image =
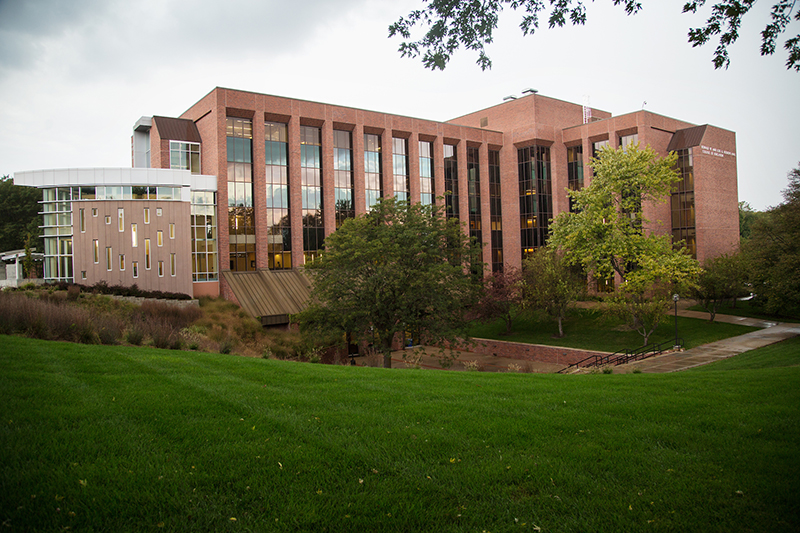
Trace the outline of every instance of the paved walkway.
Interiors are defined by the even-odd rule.
[[[773,322],[757,319],[717,314],[714,321],[763,328],[757,331],[711,343],[680,352],[672,352],[624,365],[614,367],[614,373],[630,373],[636,368],[645,373],[664,373],[684,370],[733,356],[740,353],[765,346],[800,335],[800,323],[785,323]],[[465,370],[470,366],[476,365],[481,371],[496,372],[529,372],[554,373],[566,367],[566,365],[522,360],[499,356],[484,355],[460,350],[458,356],[450,370]],[[423,347],[419,365],[423,368],[442,369],[439,359],[439,350],[435,348]],[[708,320],[709,314],[704,312],[690,311],[686,308],[695,302],[685,301],[679,302],[678,316]],[[411,352],[399,350],[392,353],[393,367],[406,367]]]

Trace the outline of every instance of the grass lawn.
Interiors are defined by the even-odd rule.
[[[642,346],[642,337],[635,331],[629,330],[621,320],[607,318],[600,311],[591,309],[574,309],[564,324],[565,337],[559,339],[552,336],[558,332],[556,323],[552,319],[521,314],[515,318],[511,335],[505,335],[505,323],[501,320],[487,324],[476,322],[470,331],[470,335],[476,338],[559,346],[611,352]],[[686,349],[730,337],[744,334],[759,329],[739,325],[711,322],[700,319],[678,317],[678,329],[679,337],[683,338]],[[663,321],[650,338],[649,342],[660,343],[674,338],[675,332],[674,317],[670,316]]]
[[[698,367],[692,370],[704,371],[731,370],[749,370],[767,368],[790,367],[800,367],[800,337],[795,337],[781,342],[758,349],[743,353],[734,357],[722,360],[711,364]]]
[[[735,308],[731,307],[731,302],[727,301],[721,304],[717,309],[717,314],[723,314],[783,322],[788,322],[795,323],[800,322],[800,317],[792,316],[776,316],[763,313],[761,309],[752,305],[750,301],[745,300],[743,301],[737,301]],[[707,312],[700,304],[689,307],[689,310],[703,312]]]
[[[667,375],[554,375],[447,372],[314,365],[211,354],[116,346],[79,345],[0,336],[0,519],[8,531],[188,531],[485,531],[610,532],[633,531],[800,531],[800,367],[676,373]]]

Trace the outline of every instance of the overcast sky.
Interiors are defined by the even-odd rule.
[[[418,60],[399,58],[397,39],[388,39],[387,26],[421,4],[423,0],[193,0],[0,0],[0,175],[42,168],[131,166],[130,140],[133,124],[142,115],[178,116],[216,86],[226,87],[443,121],[499,103],[503,97],[530,87],[545,95],[581,104],[587,95],[592,106],[618,115],[642,109],[699,124],[710,124],[736,132],[740,199],[761,210],[781,202],[787,172],[800,163],[800,74],[784,69],[783,38],[774,57],[759,56],[759,34],[767,20],[770,3],[758,4],[742,24],[740,41],[730,48],[731,67],[717,72],[711,63],[714,44],[695,49],[686,43],[687,28],[700,25],[704,16],[680,14],[682,0],[645,2],[641,13],[629,18],[609,0],[589,3],[586,27],[540,30],[533,37],[521,37],[518,14],[506,10],[488,52],[494,63],[491,71],[481,72],[471,52],[460,51],[444,72],[428,72]],[[792,35],[799,33],[796,21],[789,29]]]

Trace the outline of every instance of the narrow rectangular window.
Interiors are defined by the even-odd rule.
[[[81,207],[79,214],[80,228],[80,232],[85,232],[85,209]]]
[[[109,215],[105,215],[104,220],[106,225],[110,225],[111,223],[111,216]]]
[[[158,263],[158,275],[159,277],[163,277],[164,275],[164,262],[161,260],[159,260]]]
[[[138,227],[137,223],[132,223],[131,225],[132,239],[132,247],[138,247]]]
[[[84,271],[81,271],[81,279],[84,280],[87,278],[87,273],[84,269]]]
[[[150,222],[150,209],[148,208],[144,208],[144,222],[145,224],[149,224]]]
[[[161,247],[162,245],[163,247],[163,232],[162,230],[158,230],[157,233],[157,246]]]
[[[133,261],[132,264],[132,270],[133,278],[138,278],[138,261]]]
[[[171,276],[176,276],[176,254],[171,252],[170,257],[170,268]]]
[[[175,225],[174,223],[170,223],[169,228],[169,238],[171,239],[175,239]]]
[[[157,206],[156,213],[158,217],[162,216],[162,208]]]
[[[146,270],[150,270],[151,266],[151,261],[150,252],[151,254],[150,245],[150,240],[151,239],[147,238],[144,240],[145,244],[145,268]]]
[[[119,257],[119,270],[121,271],[125,271],[125,256],[124,254],[120,254]]]
[[[112,270],[112,247],[106,247],[106,256],[107,270],[110,271]]]
[[[124,232],[124,208],[118,208],[118,228],[119,232]]]
[[[98,216],[98,212],[97,208],[92,208],[92,215],[93,217],[97,217]]]
[[[93,241],[93,255],[94,263],[97,264],[99,263],[99,242],[96,238]]]

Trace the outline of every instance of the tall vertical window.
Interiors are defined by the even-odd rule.
[[[99,243],[98,239],[94,239],[93,242],[93,260],[95,264],[99,264]]]
[[[158,276],[163,278],[164,274],[164,262],[163,260],[159,260],[157,266]]]
[[[132,247],[138,247],[138,227],[137,223],[132,223],[131,225],[131,229]]]
[[[479,244],[482,244],[481,210],[480,191],[479,149],[475,147],[467,147],[467,154],[468,193],[469,213],[469,226],[470,236],[475,238]]]
[[[132,261],[132,274],[133,278],[138,278],[139,276],[138,261]]]
[[[157,233],[157,246],[159,247],[163,246],[163,232],[162,230],[158,230]]]
[[[176,254],[171,252],[170,257],[170,273],[172,277],[176,276]]]
[[[381,137],[375,134],[364,134],[364,141],[365,171],[365,185],[366,209],[369,210],[377,203],[382,194],[382,186]]]
[[[493,150],[489,150],[489,181],[490,203],[491,237],[491,250],[492,272],[503,272],[503,248],[502,225],[502,210],[500,176],[499,151]]]
[[[584,186],[583,161],[583,156],[582,145],[567,148],[567,156],[568,190],[575,191],[581,190]],[[575,212],[574,201],[570,196],[569,201],[569,212]]]
[[[124,232],[124,226],[125,228],[124,219],[124,208],[118,208],[118,231],[120,232]]]
[[[151,239],[148,238],[144,239],[145,249],[145,269],[150,271],[151,267],[151,255],[150,240]]]
[[[355,215],[353,199],[352,139],[351,132],[338,130],[334,130],[334,172],[335,194],[335,220],[337,229],[348,218],[353,218]]]
[[[287,124],[272,122],[265,122],[266,187],[266,203],[265,208],[267,217],[268,237],[268,269],[291,269],[291,229],[289,209]]]
[[[676,167],[681,178],[671,196],[671,208],[673,241],[676,245],[688,248],[694,258],[696,258],[696,233],[695,210],[693,164],[693,153],[691,148],[676,150],[678,156]],[[681,245],[677,245],[681,241],[685,241]]]
[[[201,174],[200,163],[200,143],[195,143],[174,141],[170,141],[170,169],[181,169],[190,170],[192,174]]]
[[[149,224],[150,222],[150,209],[148,208],[144,208],[143,213],[143,219],[145,224]]]
[[[432,205],[434,192],[433,183],[433,152],[432,143],[428,141],[419,141],[419,163],[420,185],[420,202],[424,205]]]
[[[550,147],[532,146],[526,148],[518,149],[518,171],[520,196],[521,242],[523,258],[545,244],[548,234],[549,220],[553,217],[550,163]]]
[[[125,271],[125,255],[123,254],[119,254],[119,270],[121,271]]]
[[[85,210],[86,209],[82,208],[79,210],[80,228],[80,232],[85,232]]]
[[[192,251],[192,265],[193,281],[214,281],[218,279],[218,264],[216,206],[216,193],[211,191],[192,191],[191,196]]]
[[[73,228],[72,201],[81,199],[80,188],[76,187],[43,188],[42,212],[44,247],[44,276],[46,281],[73,281],[73,253],[72,246]]]
[[[256,261],[255,219],[254,212],[252,174],[252,121],[247,119],[227,117],[227,155],[228,167],[227,172],[228,196],[229,263],[232,271],[243,271],[256,270]]]
[[[409,198],[409,170],[407,152],[407,139],[397,138],[393,138],[393,159],[394,189],[395,197],[399,200],[407,201]]]
[[[169,226],[169,238],[174,240],[175,238],[175,225],[174,223],[170,223]]]
[[[308,262],[316,258],[323,247],[324,239],[324,233],[321,170],[321,154],[320,129],[315,127],[301,126],[301,184],[302,206],[304,261]]]
[[[112,252],[112,247],[106,247],[106,261],[107,271],[111,271],[113,267],[112,260],[113,253]]]
[[[444,180],[446,200],[445,199],[446,214],[447,218],[459,218],[458,170],[456,145],[443,144],[444,170]]]

